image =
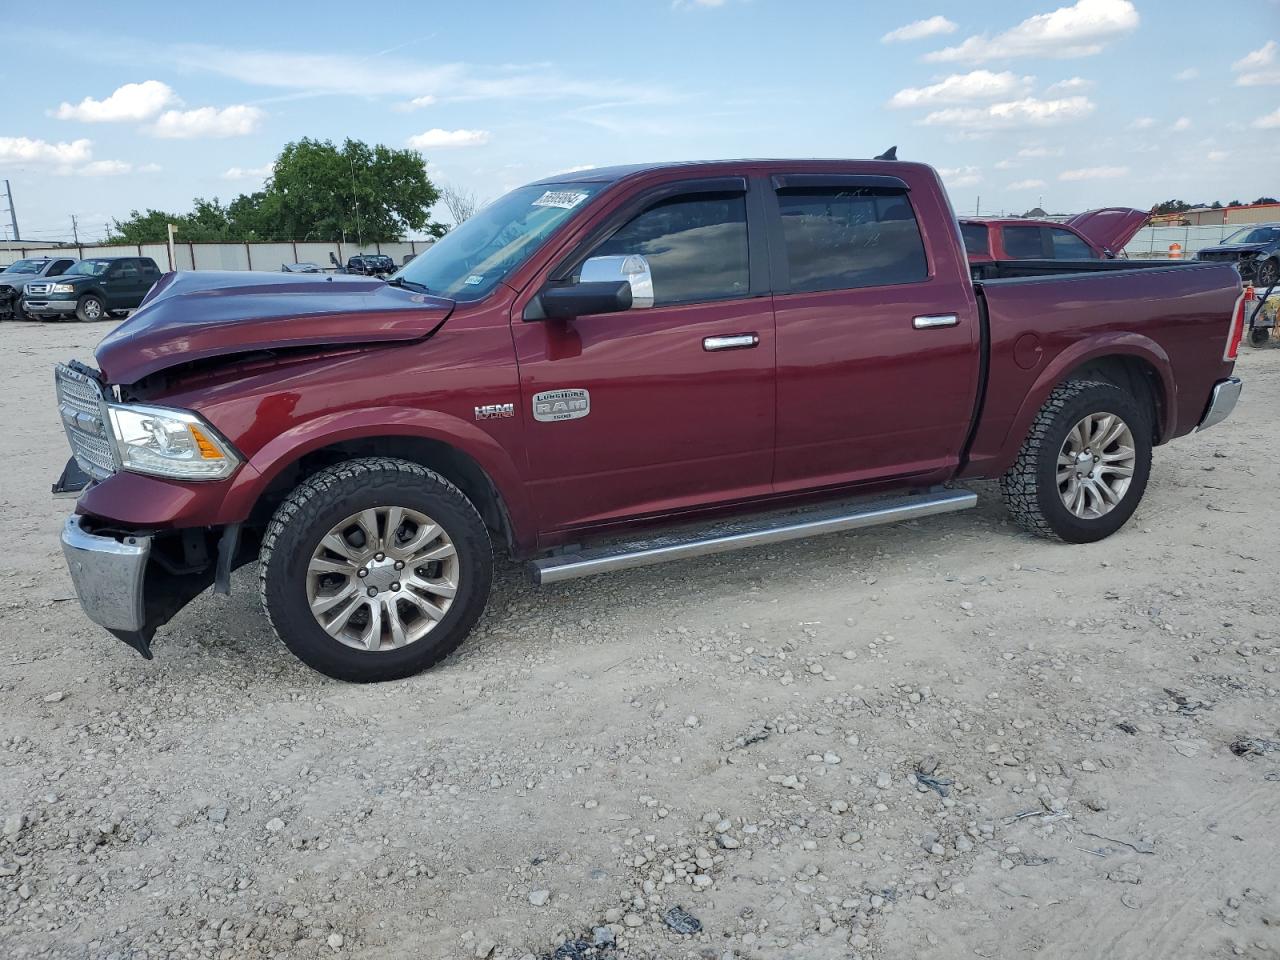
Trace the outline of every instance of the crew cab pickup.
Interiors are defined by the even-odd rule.
[[[1112,207],[1086,211],[1062,222],[1019,218],[967,218],[961,220],[962,237],[971,263],[985,263],[1004,260],[1039,259],[1115,259],[1150,218],[1149,212],[1130,208]]]
[[[459,226],[387,281],[360,277],[296,278],[281,274],[169,273],[96,350],[97,367],[71,362],[56,369],[57,400],[74,455],[59,488],[88,479],[61,537],[85,613],[149,658],[154,631],[208,584],[227,593],[233,568],[257,560],[265,617],[292,653],[329,676],[360,682],[402,677],[432,666],[462,641],[487,604],[495,547],[528,562],[538,583],[968,508],[976,499],[961,481],[998,477],[1013,517],[1035,534],[1081,544],[1114,534],[1133,513],[1147,484],[1153,447],[1223,420],[1242,389],[1232,370],[1243,329],[1240,277],[1230,264],[1088,260],[991,262],[975,284],[945,191],[932,167],[899,161],[801,161],[684,163],[592,169],[518,187]]]
[[[85,258],[77,262],[55,280],[32,281],[25,285],[22,306],[26,313],[39,319],[50,318],[65,319],[73,317],[81,321],[92,322],[123,313],[138,306],[161,275],[155,261],[148,257]]]

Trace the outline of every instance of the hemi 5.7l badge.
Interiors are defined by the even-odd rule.
[[[475,419],[480,420],[507,418],[514,417],[515,413],[514,403],[504,403],[502,404],[491,404],[474,407]]]
[[[566,388],[534,394],[532,403],[534,419],[539,422],[556,422],[577,419],[587,416],[590,412],[590,396],[588,390],[577,388]]]

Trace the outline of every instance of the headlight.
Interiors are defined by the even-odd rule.
[[[71,293],[75,292],[75,286],[71,284],[61,283],[55,283],[50,288],[50,292],[57,293]]]
[[[192,480],[214,480],[228,477],[240,463],[240,457],[231,445],[198,415],[182,410],[126,404],[108,404],[111,426],[120,463],[125,470],[169,478]]]

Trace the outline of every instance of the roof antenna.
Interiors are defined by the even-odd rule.
[[[892,146],[882,154],[875,157],[872,159],[879,160],[895,161],[898,159],[896,154],[897,146]]]

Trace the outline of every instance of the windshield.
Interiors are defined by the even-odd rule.
[[[554,183],[523,186],[498,199],[452,230],[400,270],[395,276],[427,287],[431,293],[462,301],[478,300],[492,291],[496,285],[524,262],[553,231],[587,200],[608,185],[604,183]]]
[[[1223,241],[1224,244],[1269,243],[1280,239],[1280,226],[1268,225],[1268,226],[1244,228],[1232,234]]]
[[[85,259],[77,262],[66,271],[64,275],[77,275],[102,276],[111,265],[112,261],[103,259]]]
[[[49,261],[45,260],[24,259],[15,262],[7,268],[4,268],[4,272],[20,274],[38,274],[42,268]]]

